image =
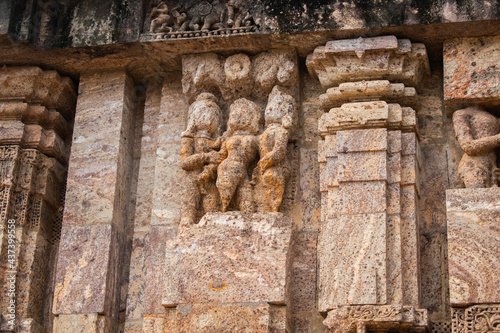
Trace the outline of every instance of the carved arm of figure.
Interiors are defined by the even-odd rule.
[[[464,109],[456,111],[453,115],[453,122],[457,140],[465,153],[470,156],[482,155],[492,150],[500,145],[500,133],[490,136],[474,139],[472,127],[469,120],[473,113],[478,111],[474,109]]]
[[[205,153],[194,153],[194,138],[188,137],[183,137],[181,143],[181,152],[180,156],[181,160],[181,166],[183,170],[190,171],[200,169],[205,165],[211,163],[220,163],[223,159],[218,151],[213,151]]]

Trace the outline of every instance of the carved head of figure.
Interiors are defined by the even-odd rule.
[[[283,127],[288,129],[292,127],[295,123],[296,117],[296,112],[297,108],[295,99],[290,95],[284,92],[280,86],[276,85],[272,90],[270,94],[268,99],[268,103],[265,110],[265,119],[266,127],[270,125],[275,123],[282,124]]]
[[[198,95],[193,103],[190,105],[188,113],[188,123],[186,131],[182,133],[182,137],[202,137],[213,138],[220,135],[222,122],[222,114],[217,102],[216,96],[211,93],[205,92]]]
[[[226,135],[231,135],[236,132],[257,135],[260,129],[260,125],[262,121],[262,117],[259,106],[255,103],[245,98],[241,98],[231,103],[228,124],[228,130]]]

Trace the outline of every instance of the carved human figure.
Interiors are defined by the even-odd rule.
[[[260,135],[259,142],[259,151],[260,159],[253,173],[252,183],[255,184],[254,193],[257,211],[264,212],[278,212],[282,202],[286,182],[290,174],[290,167],[286,156],[290,130],[293,125],[294,115],[296,108],[296,101],[292,96],[283,92],[281,87],[275,86],[269,96],[267,105],[265,111],[265,131]]]
[[[460,176],[464,183],[466,188],[483,188],[497,185],[497,181],[494,176],[496,167],[496,156],[494,149],[500,145],[500,124],[499,119],[487,112],[478,108],[472,107],[456,111],[453,115],[453,123],[456,137],[461,147],[465,153],[459,163],[458,170]]]
[[[256,158],[258,153],[258,143],[256,135],[259,133],[261,118],[261,114],[258,105],[251,101],[244,98],[240,98],[231,104],[228,123],[228,130],[223,134],[224,139],[220,151],[221,158],[225,158],[220,164],[217,171],[218,174],[216,184],[220,194],[223,212],[227,211],[232,202],[235,209],[247,212],[252,212],[254,208],[253,203],[253,198],[252,187],[250,183],[249,170],[252,163]]]
[[[189,109],[188,118],[188,123],[186,131],[182,133],[181,152],[181,166],[185,171],[186,180],[185,185],[185,192],[181,220],[181,224],[191,224],[195,222],[198,217],[204,215],[207,211],[220,211],[220,203],[219,194],[215,182],[218,164],[221,160],[218,150],[221,140],[217,140],[221,132],[222,115],[219,107],[216,103],[217,99],[212,93],[201,93],[191,105]]]
[[[169,32],[173,30],[171,26],[174,22],[173,17],[169,14],[169,10],[167,5],[162,1],[155,7],[154,7],[151,13],[151,19],[150,32],[152,33]]]

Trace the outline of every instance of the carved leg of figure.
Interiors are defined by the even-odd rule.
[[[253,193],[252,186],[249,179],[245,177],[242,183],[238,188],[235,195],[236,203],[239,210],[245,212],[254,212],[255,208],[254,207]]]
[[[458,170],[460,177],[464,183],[466,188],[486,188],[490,187],[494,184],[493,171],[496,161],[496,157],[495,153],[491,152],[489,154],[477,156],[471,156],[464,154],[458,166]]]
[[[246,172],[245,165],[241,163],[234,161],[224,160],[220,165],[218,169],[218,175],[216,185],[219,191],[221,199],[222,205],[222,212],[226,212],[233,198],[235,192],[238,187],[246,176]]]
[[[204,214],[207,212],[216,212],[220,211],[221,207],[220,197],[219,192],[214,182],[210,182],[205,184],[204,185],[204,190],[205,194],[202,199],[203,213]]]
[[[283,168],[279,167],[274,167],[266,170],[264,174],[263,180],[266,184],[268,188],[268,192],[269,208],[271,212],[278,212],[281,205],[284,192],[285,188],[285,176]]]
[[[198,203],[200,202],[200,195],[197,184],[197,178],[194,173],[184,173],[186,179],[184,193],[183,199],[184,198],[181,210],[181,225],[187,225],[194,224],[196,219]]]

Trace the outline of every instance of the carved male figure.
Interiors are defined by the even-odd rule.
[[[261,120],[261,114],[258,105],[251,101],[244,98],[240,98],[231,104],[230,109],[227,132],[223,136],[225,139],[222,144],[220,151],[221,157],[225,158],[219,166],[217,171],[218,175],[216,184],[220,194],[222,203],[222,212],[227,211],[229,206],[234,199],[234,207],[240,211],[253,212],[253,198],[252,187],[250,183],[249,169],[258,152],[258,143],[256,135],[258,134]]]
[[[216,139],[220,136],[222,118],[221,111],[216,102],[217,98],[212,93],[201,93],[191,105],[189,109],[188,118],[188,125],[186,131],[182,133],[181,154],[181,166],[185,171],[187,177],[185,187],[186,193],[184,200],[181,221],[182,224],[190,224],[194,223],[198,215],[202,215],[209,211],[219,211],[220,207],[219,193],[215,185],[216,171],[221,159],[218,151],[216,151],[221,141]]]
[[[259,144],[259,149],[260,159],[253,173],[252,181],[255,185],[255,198],[257,207],[257,211],[268,212],[278,212],[281,205],[286,183],[290,173],[289,163],[286,157],[287,147],[290,129],[292,128],[295,110],[296,110],[296,101],[292,96],[283,92],[279,86],[275,86],[269,96],[267,105],[265,111],[265,123],[266,129],[260,137]]]
[[[500,145],[500,121],[496,117],[485,111],[478,108],[471,108],[457,110],[453,115],[453,121],[456,137],[461,147],[465,153],[462,158],[459,164],[458,169],[459,174],[464,183],[466,188],[483,188],[497,185],[497,181],[494,177],[494,171],[496,168],[496,156],[494,149]]]

